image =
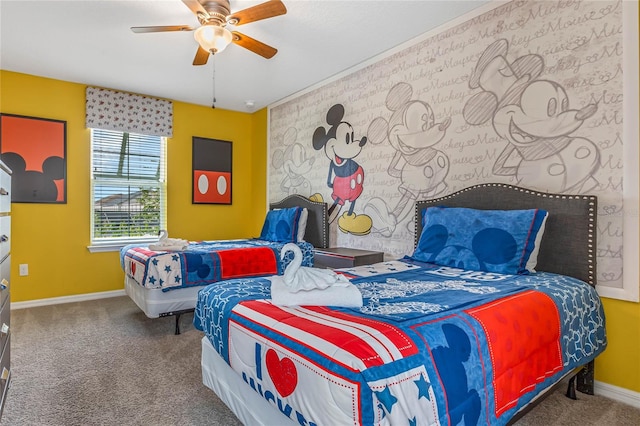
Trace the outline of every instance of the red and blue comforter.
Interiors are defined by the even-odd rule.
[[[513,276],[457,269],[404,260],[345,270],[363,294],[364,306],[358,309],[320,306],[290,307],[275,306],[270,301],[270,283],[268,279],[234,279],[200,289],[193,324],[205,333],[214,347],[251,388],[293,421],[303,425],[337,424],[454,425],[463,422],[467,425],[504,424],[521,408],[569,371],[594,359],[606,346],[605,321],[602,305],[594,289],[585,283],[569,277],[548,273]]]
[[[210,241],[191,243],[185,251],[152,251],[147,246],[131,245],[123,247],[120,253],[121,265],[126,275],[133,279],[142,286],[148,288],[159,288],[165,291],[173,289],[194,286],[201,286],[227,279],[241,277],[251,277],[281,274],[294,257],[290,251],[282,261],[280,258],[280,252],[285,243],[279,243],[256,239],[246,240]],[[313,246],[305,241],[298,244],[303,254],[303,266],[313,266]]]

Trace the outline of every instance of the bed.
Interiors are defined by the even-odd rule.
[[[122,248],[120,254],[121,267],[125,273],[125,292],[149,318],[175,316],[176,334],[180,333],[179,322],[181,314],[193,311],[199,289],[208,284],[237,276],[257,276],[281,272],[291,259],[280,259],[280,249],[289,240],[269,234],[268,240],[258,238],[245,240],[209,241],[191,243],[185,251],[158,251],[150,250],[148,245],[129,245]],[[267,215],[266,221],[272,213],[283,212],[298,208],[306,209],[304,231],[296,232],[298,243],[305,253],[305,264],[312,265],[314,248],[328,248],[328,228],[326,203],[315,202],[299,195],[291,195],[281,200],[270,204],[270,211]],[[263,228],[262,235],[267,231]]]
[[[202,332],[202,382],[216,393],[245,424],[470,424],[512,424],[562,381],[569,378],[568,396],[573,397],[576,379],[578,390],[593,394],[593,360],[607,347],[603,307],[595,290],[596,196],[547,194],[505,184],[481,184],[438,199],[416,202],[416,247],[411,256],[367,266],[339,270],[361,291],[363,304],[360,308],[325,306],[277,306],[270,302],[270,278],[236,279],[200,289],[193,324]],[[504,255],[503,247],[511,247],[504,230],[516,240],[515,264]],[[472,235],[470,247],[455,238]]]

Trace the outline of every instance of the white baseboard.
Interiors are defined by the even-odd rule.
[[[91,293],[69,296],[58,297],[33,300],[21,302],[11,302],[11,310],[28,308],[51,305],[74,302],[79,302],[113,297],[124,296],[126,295],[124,289],[122,290],[118,290],[101,292]]]
[[[594,387],[594,393],[637,408],[640,408],[640,393],[627,389],[601,382],[595,380]]]

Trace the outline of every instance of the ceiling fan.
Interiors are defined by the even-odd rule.
[[[181,0],[196,15],[201,26],[194,28],[188,25],[154,26],[130,27],[134,33],[139,33],[181,31],[195,31],[194,36],[199,45],[192,65],[206,65],[210,53],[214,54],[223,50],[228,44],[233,43],[245,48],[265,58],[269,59],[277,53],[277,49],[250,37],[237,31],[230,31],[226,28],[227,24],[237,26],[285,14],[287,10],[281,0],[271,0],[231,14],[229,0]]]

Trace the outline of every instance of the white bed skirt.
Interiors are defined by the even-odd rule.
[[[245,383],[242,379],[224,360],[214,349],[205,335],[202,339],[202,354],[201,361],[203,382],[205,386],[214,391],[219,398],[225,403],[244,425],[278,426],[295,425],[293,421],[289,419]]]
[[[190,309],[194,309],[196,304],[198,292],[203,286],[181,288],[163,292],[162,289],[150,289],[141,286],[130,277],[125,276],[125,292],[149,318],[157,318],[162,314],[170,313]]]

